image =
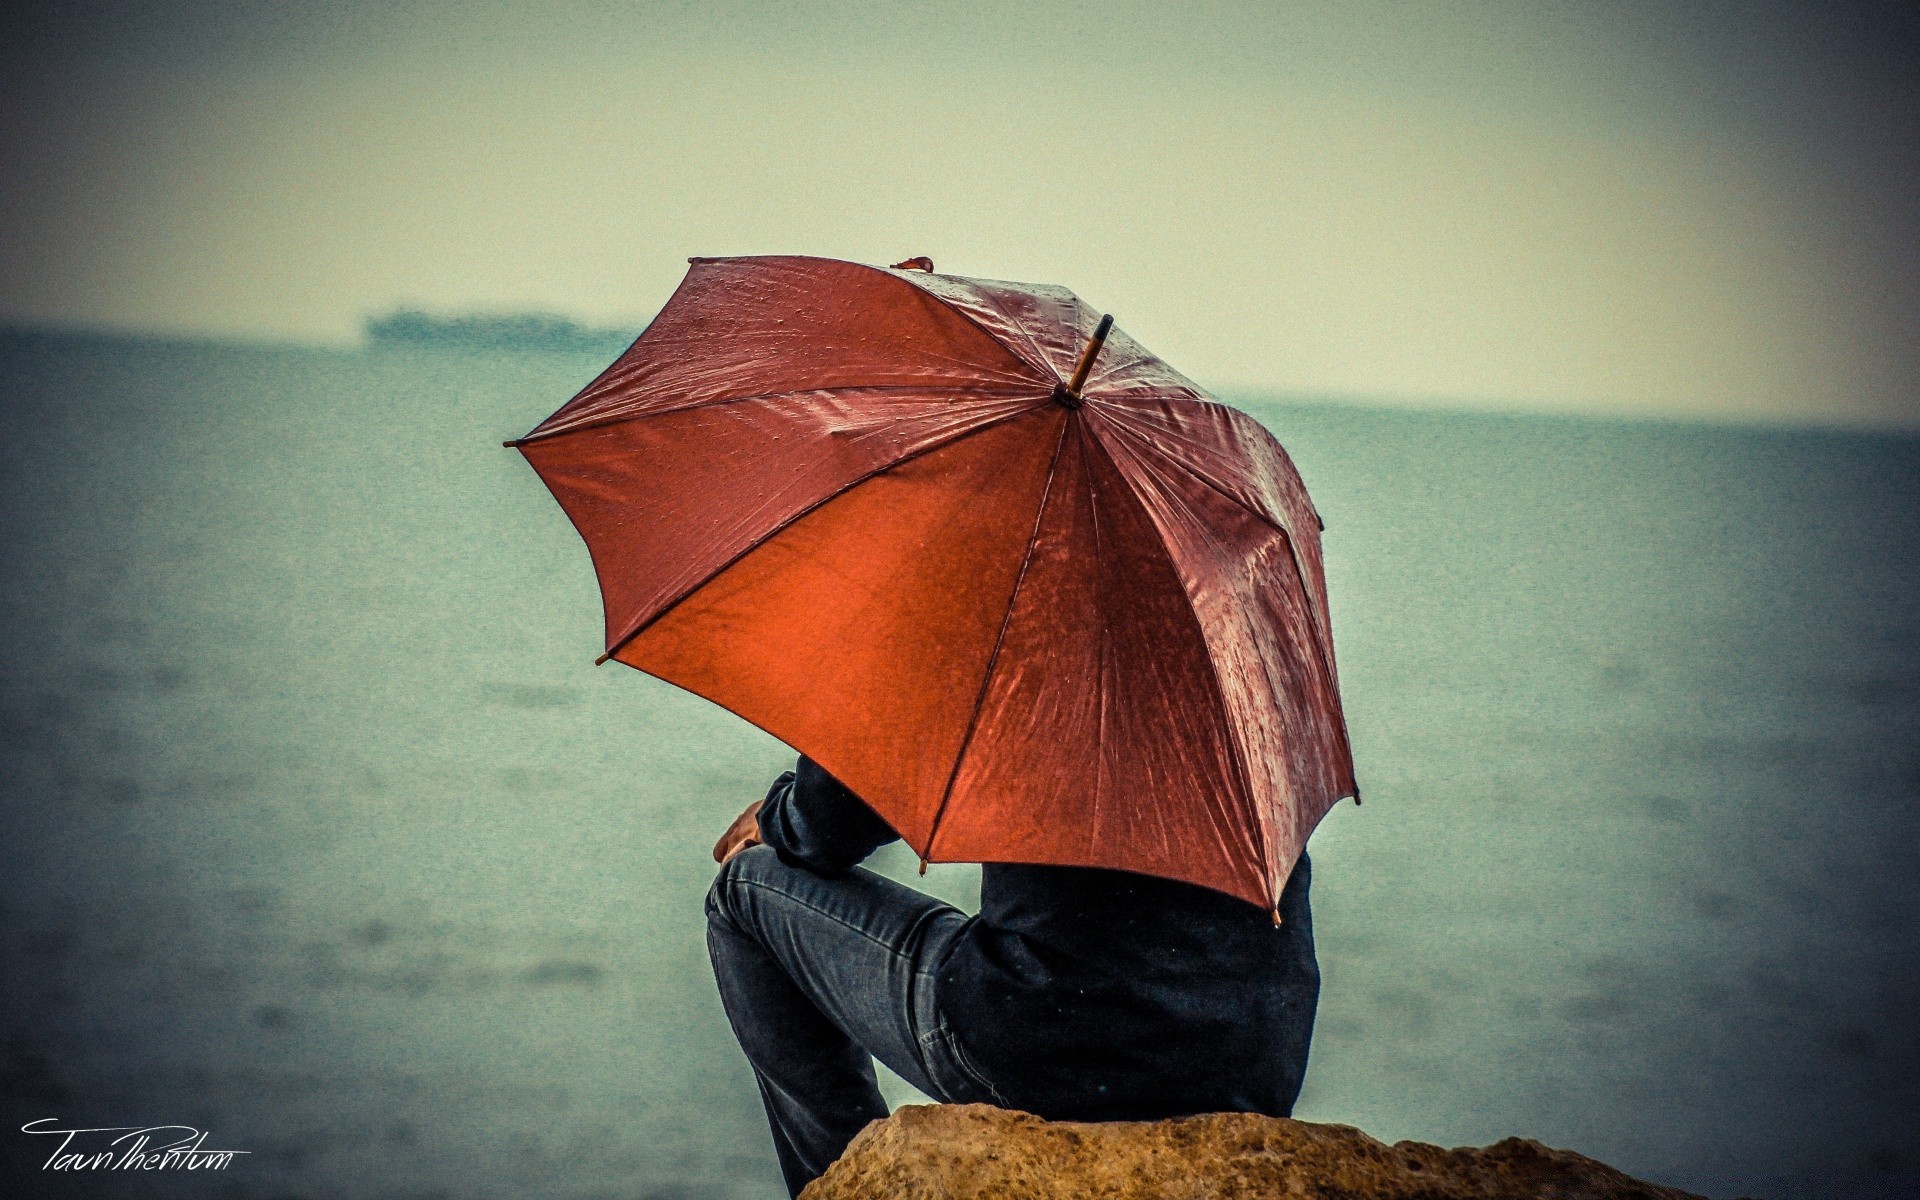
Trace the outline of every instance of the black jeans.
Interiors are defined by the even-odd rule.
[[[876,1058],[917,1088],[941,1102],[1005,1104],[956,1043],[939,1010],[935,976],[943,957],[970,918],[951,906],[858,867],[832,879],[784,863],[766,846],[754,846],[724,865],[707,896],[708,944],[723,1006],[757,1079],[785,1182],[793,1195],[824,1171],[868,1122],[888,1116],[870,1059]]]

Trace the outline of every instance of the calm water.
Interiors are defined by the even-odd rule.
[[[29,1169],[48,1149],[13,1129],[38,1116],[99,1124],[189,1123],[212,1130],[208,1144],[254,1152],[220,1176],[92,1180],[47,1194],[224,1197],[772,1197],[781,1194],[751,1079],[730,1040],[706,969],[700,912],[713,836],[790,758],[782,747],[705,703],[617,665],[594,669],[601,619],[586,553],[531,471],[497,442],[528,429],[603,364],[561,355],[224,347],[0,334],[7,565],[0,693],[5,722],[3,1150]],[[1920,914],[1910,849],[1920,840],[1920,439],[1264,405],[1241,397],[1292,449],[1324,514],[1340,663],[1366,806],[1334,811],[1312,843],[1325,991],[1301,1116],[1450,1145],[1527,1135],[1716,1196],[1885,1195],[1920,1189]],[[975,869],[935,867],[932,889],[966,903]]]

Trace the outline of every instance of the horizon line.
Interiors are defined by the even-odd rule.
[[[348,341],[274,334],[128,327],[0,316],[0,337],[64,339],[223,350],[275,350],[365,356],[377,353],[503,354],[584,357],[611,363],[625,350],[608,355],[605,348],[618,339],[630,344],[651,322],[651,317],[630,331],[610,326],[590,326],[550,309],[477,309],[451,313],[399,306],[362,318],[359,339]],[[1617,408],[1580,400],[1557,404],[1454,396],[1318,391],[1267,383],[1205,387],[1211,394],[1230,403],[1252,402],[1442,418],[1546,419],[1585,423],[1671,426],[1758,432],[1817,433],[1905,438],[1920,437],[1920,419],[1912,423],[1794,416],[1769,413],[1732,414],[1665,407]],[[488,344],[477,327],[492,324],[504,327],[526,322],[553,322],[549,330],[566,335],[544,345],[538,335],[518,344]],[[414,338],[374,333],[374,327],[401,316],[419,316],[445,331]]]

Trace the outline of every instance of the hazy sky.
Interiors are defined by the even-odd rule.
[[[800,251],[882,263],[926,253],[946,272],[1066,283],[1203,384],[1442,403],[1920,426],[1920,40],[1906,7],[1610,4],[1410,5],[1092,4],[259,5],[65,5],[0,27],[0,321],[349,341],[365,316],[403,303],[451,311],[542,308],[600,323],[638,324],[667,297],[690,255]]]

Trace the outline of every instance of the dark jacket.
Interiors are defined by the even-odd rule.
[[[1319,987],[1308,898],[1310,865],[1303,853],[1283,891],[1277,928],[1269,911],[1200,886],[1115,870],[991,863],[982,868],[980,913],[970,921],[940,969],[939,1007],[969,1056],[1010,1105],[1052,1119],[1154,1119],[1197,1112],[1242,1111],[1288,1116],[1302,1084]],[[805,757],[774,784],[759,814],[762,838],[788,863],[830,875],[843,872],[898,835],[854,793]]]

